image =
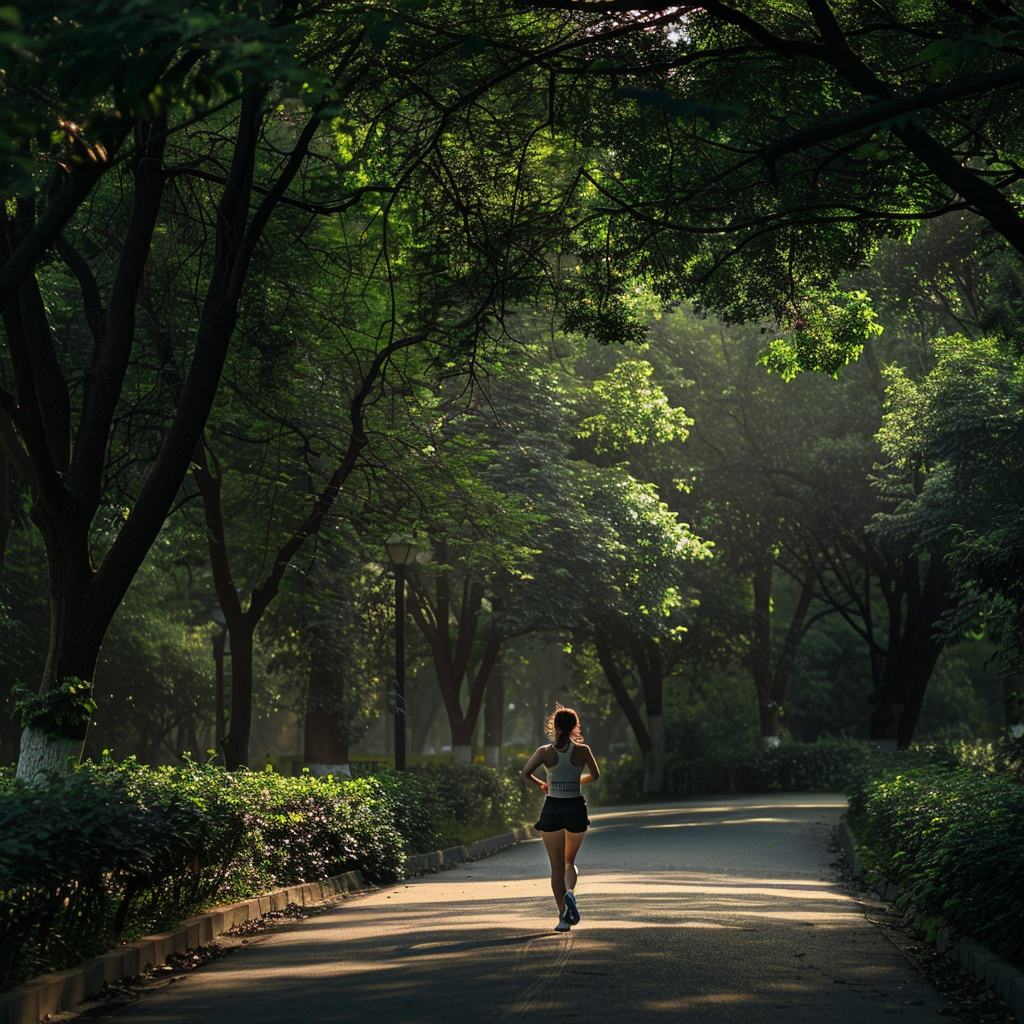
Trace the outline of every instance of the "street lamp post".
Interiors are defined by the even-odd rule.
[[[395,732],[395,766],[397,771],[404,771],[406,767],[405,686],[405,576],[406,566],[415,560],[420,548],[413,538],[407,536],[393,535],[386,543],[388,555],[395,572],[395,669],[396,681],[394,722]]]
[[[221,630],[213,636],[212,641],[215,666],[215,710],[216,722],[214,740],[215,747],[219,749],[226,731],[225,726],[224,660],[225,655],[230,656],[230,640],[227,628],[226,616],[218,605],[211,613],[211,617]]]

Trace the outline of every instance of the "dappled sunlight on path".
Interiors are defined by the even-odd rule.
[[[510,1024],[540,1015],[611,1024],[664,1021],[811,1024],[931,1021],[942,1003],[831,880],[823,841],[840,805],[834,798],[790,806],[733,803],[598,813],[581,855],[580,926],[565,934],[554,933],[555,914],[546,876],[546,856],[538,841],[452,871],[384,889],[261,940],[122,1016],[120,1020],[169,1024],[293,1024],[425,1024],[485,1018],[491,1024]],[[687,823],[718,816],[706,829],[685,828]]]

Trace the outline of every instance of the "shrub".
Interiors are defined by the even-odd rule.
[[[389,791],[394,805],[397,823],[410,851],[425,852],[448,847],[500,832],[535,817],[535,795],[521,780],[518,768],[511,766],[506,770],[452,762],[440,762],[413,766],[404,773],[370,762],[363,762],[356,770],[361,774],[369,772]]]
[[[590,802],[601,805],[616,804],[626,804],[638,802],[642,799],[643,769],[641,760],[626,753],[616,761],[605,761],[601,763],[601,776],[597,782],[588,786],[585,794]]]
[[[529,796],[518,775],[478,766],[443,764],[415,768],[404,774],[383,768],[356,778],[286,777],[269,772],[232,771],[190,763],[175,768],[148,768],[131,761],[82,765],[73,775],[30,786],[15,781],[10,771],[0,773],[0,986],[5,989],[40,971],[68,966],[124,940],[168,926],[208,906],[359,868],[370,881],[389,882],[402,876],[406,855],[464,842],[520,824],[531,812]]]
[[[73,959],[102,951],[114,936],[131,928],[131,911],[144,901],[159,923],[169,899],[178,894],[187,905],[190,893],[212,896],[219,886],[201,871],[204,825],[203,816],[186,802],[174,800],[148,805],[134,796],[119,780],[80,774],[35,790],[19,784],[11,786],[0,803],[0,959],[0,984],[6,987],[50,964],[54,950],[68,949]]]
[[[721,749],[713,751],[680,743],[678,735],[667,742],[665,776],[660,798],[676,799],[733,793],[823,791],[842,792],[863,774],[878,756],[864,742],[843,738],[824,738],[809,744],[787,741],[774,748],[762,748],[746,743],[733,750]],[[602,776],[593,789],[594,800],[601,803],[630,803],[642,800],[643,769],[641,759],[626,755],[617,762],[602,766]]]
[[[752,793],[776,791],[785,792],[842,792],[863,776],[870,765],[880,756],[863,742],[842,738],[822,738],[812,743],[783,742],[776,747],[757,750],[735,760],[730,768],[734,791]]]
[[[851,788],[851,818],[863,847],[863,860],[873,875],[901,887],[903,900],[929,915],[942,918],[1011,961],[1024,963],[1024,788],[1012,748],[958,746],[944,751],[924,750],[896,756]]]

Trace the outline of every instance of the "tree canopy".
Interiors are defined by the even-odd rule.
[[[940,647],[989,622],[1011,651],[1019,632],[1019,504],[1004,482],[1016,468],[1022,274],[1020,72],[1021,14],[1004,0],[752,1],[659,7],[593,0],[371,5],[260,0],[190,6],[32,1],[0,10],[0,298],[4,307],[0,363],[0,554],[8,554],[0,630],[32,638],[2,664],[22,678],[44,648],[38,697],[25,700],[24,774],[80,751],[100,677],[118,694],[129,686],[99,653],[107,630],[145,652],[155,686],[147,749],[196,741],[211,713],[231,766],[247,763],[257,661],[266,656],[317,698],[295,698],[329,763],[363,729],[387,683],[378,660],[359,657],[344,678],[328,662],[387,632],[378,542],[396,529],[429,535],[443,558],[412,573],[415,614],[430,648],[455,745],[467,748],[481,708],[500,713],[501,652],[528,633],[561,637],[581,666],[600,663],[657,789],[663,712],[694,664],[720,660],[753,674],[764,734],[776,736],[804,637],[830,614],[863,642],[874,687],[876,740],[884,725],[908,743]],[[199,663],[215,603],[222,610],[232,653],[230,731],[200,692],[209,682]],[[48,594],[26,578],[45,554]],[[850,641],[834,624],[818,651]],[[51,609],[48,646],[38,626],[44,599]],[[192,573],[184,600],[166,580]],[[177,729],[168,708],[190,708]]]
[[[862,265],[884,237],[907,238],[919,222],[964,210],[975,212],[1019,255],[1024,252],[1024,227],[1018,201],[1022,136],[1014,96],[1024,83],[1020,64],[1021,12],[1003,0],[864,3],[848,0],[714,2],[669,6],[595,0],[531,0],[532,8],[569,10],[595,31],[619,33],[551,67],[588,114],[588,137],[598,148],[584,171],[609,229],[666,294],[687,294],[701,306],[737,320],[771,319],[780,333],[768,351],[774,364],[789,371],[816,367],[835,373],[874,331],[868,297],[836,283]],[[601,259],[600,242],[590,255]]]

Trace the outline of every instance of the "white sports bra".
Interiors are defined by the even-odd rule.
[[[548,789],[547,796],[557,798],[573,798],[581,796],[581,788],[580,781],[583,770],[582,766],[578,767],[571,764],[571,758],[575,748],[571,740],[566,751],[560,751],[551,743],[551,747],[558,755],[559,760],[556,766],[552,767],[545,766],[547,775]]]

